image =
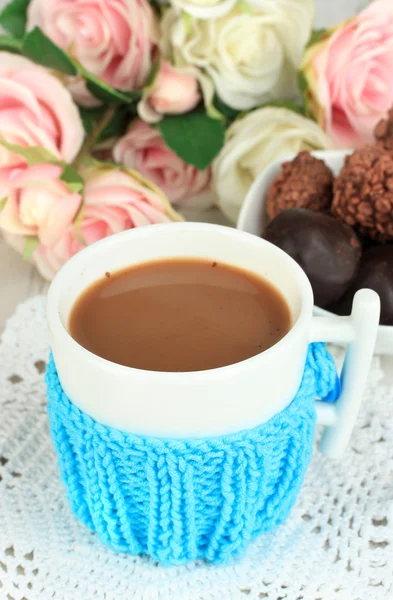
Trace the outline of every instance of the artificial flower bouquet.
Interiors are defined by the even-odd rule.
[[[313,31],[314,0],[172,0],[168,3],[144,0],[12,0],[0,14],[0,24],[5,32],[0,39],[0,227],[6,240],[36,266],[50,280],[64,262],[86,245],[125,229],[183,218],[177,212],[189,204],[203,209],[215,202],[234,223],[251,182],[272,159],[297,151],[359,145],[372,139],[374,127],[393,104],[393,1],[376,0],[357,16],[328,30]]]

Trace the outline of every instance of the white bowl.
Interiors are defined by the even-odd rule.
[[[271,183],[280,172],[282,163],[295,157],[293,154],[271,163],[254,181],[246,197],[241,210],[237,224],[238,229],[260,236],[267,223],[267,217],[265,209],[265,203],[268,189]],[[335,175],[339,173],[346,155],[350,154],[353,150],[331,150],[329,151],[316,151],[312,152],[313,155],[323,160],[332,170]],[[375,352],[378,354],[393,354],[393,326],[383,325],[379,326]],[[318,307],[314,307],[315,314],[320,315],[327,315],[332,314],[327,311]]]

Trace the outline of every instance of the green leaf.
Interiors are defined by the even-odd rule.
[[[8,198],[6,197],[5,197],[0,200],[0,212],[2,211],[5,206],[6,203]]]
[[[82,107],[78,107],[80,115],[86,134],[90,133],[95,125],[102,117],[106,110],[106,107],[100,106],[101,107],[88,108]]]
[[[77,73],[77,68],[69,56],[49,39],[38,27],[36,27],[25,36],[22,50],[24,55],[33,61],[44,66],[58,71],[68,75],[75,76]]]
[[[78,70],[83,75],[86,80],[86,87],[94,97],[107,104],[130,104],[141,97],[142,92],[138,91],[123,92],[112,87],[106,83],[99,79],[79,65]]]
[[[272,107],[285,108],[292,111],[297,113],[303,116],[305,115],[305,111],[303,106],[296,103],[288,100],[288,101],[275,100],[273,101],[267,102],[267,103],[260,107],[260,108],[267,107]]]
[[[145,89],[150,87],[154,81],[155,78],[160,68],[160,62],[157,60],[153,65],[148,77],[144,86]]]
[[[67,184],[67,186],[71,192],[78,193],[82,191],[84,187],[84,180],[76,170],[70,165],[66,165],[63,170],[62,174],[59,179]]]
[[[44,148],[36,146],[26,147],[21,146],[7,142],[4,138],[0,137],[0,145],[17,154],[23,157],[27,162],[29,166],[33,166],[36,164],[45,163],[60,164],[64,164],[59,160],[47,150]]]
[[[224,143],[225,129],[223,125],[219,120],[210,118],[200,110],[196,110],[185,115],[167,116],[160,121],[157,126],[167,145],[181,158],[187,163],[192,164],[200,170],[205,169],[212,161],[216,157]]]
[[[109,138],[122,136],[126,131],[131,119],[134,115],[132,109],[133,108],[128,105],[124,106],[120,106],[116,111],[115,115],[101,133],[99,137],[98,141],[103,141]]]
[[[6,51],[20,54],[22,51],[22,41],[8,36],[6,35],[0,35],[0,50],[2,51]]]
[[[329,31],[325,28],[321,28],[323,29],[316,29],[312,31],[311,35],[306,47],[307,48],[313,45],[318,42],[324,37],[329,34]]]
[[[302,71],[298,71],[298,84],[299,88],[303,101],[303,115],[314,120],[314,116],[312,110],[310,110],[309,103],[308,93],[309,87],[308,82],[305,76]]]
[[[150,3],[154,8],[158,14],[159,16],[161,13],[163,9],[164,11],[164,7],[170,6],[168,0],[150,0]]]
[[[31,258],[39,244],[39,240],[37,236],[25,236],[25,241],[23,251],[23,256],[24,260],[28,261]]]
[[[226,104],[216,95],[214,98],[213,103],[216,109],[224,116],[227,121],[231,122],[236,119],[240,112],[239,110],[230,107]]]
[[[26,27],[27,15],[27,10],[30,0],[13,0],[0,12],[0,25],[13,36],[16,38],[22,38],[24,35]]]
[[[308,82],[305,76],[302,71],[298,71],[298,84],[300,92],[303,97],[307,94],[308,88]]]
[[[109,138],[122,136],[124,134],[131,119],[135,114],[130,105],[121,105],[116,110],[115,114],[108,124],[101,133],[98,139],[98,142],[103,141]],[[92,108],[91,109],[79,107],[79,110],[84,127],[87,134],[90,134],[97,122],[101,120],[107,110],[107,106]]]

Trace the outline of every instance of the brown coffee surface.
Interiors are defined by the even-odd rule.
[[[291,324],[290,310],[282,294],[267,281],[240,269],[220,263],[195,259],[172,259],[152,262],[109,273],[89,287],[77,300],[71,312],[69,330],[73,338],[92,353],[116,363],[140,369],[160,371],[196,371],[220,367],[236,363],[262,352],[276,343],[289,331]]]

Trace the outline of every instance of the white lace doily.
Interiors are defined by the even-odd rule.
[[[341,462],[329,460],[315,452],[301,495],[288,521],[275,532],[261,537],[251,545],[245,558],[230,566],[217,568],[200,563],[178,568],[162,568],[149,559],[116,554],[105,546],[73,517],[65,497],[48,431],[43,374],[48,353],[48,337],[45,319],[45,298],[37,297],[20,306],[6,328],[0,349],[0,600],[263,600],[383,600],[393,598],[393,390],[380,385],[379,361],[375,359],[368,392],[349,448]]]

